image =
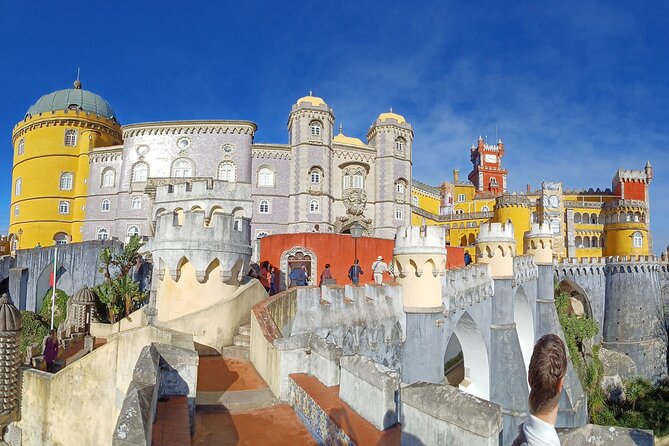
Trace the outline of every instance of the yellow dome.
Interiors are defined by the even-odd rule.
[[[297,100],[297,104],[306,103],[311,103],[311,105],[315,106],[319,106],[325,104],[324,100],[322,98],[309,95],[300,98]]]
[[[359,146],[364,147],[364,144],[360,139],[353,137],[346,136],[342,133],[340,133],[334,137],[333,141],[337,143],[344,144]]]
[[[385,113],[381,113],[378,118],[378,119],[382,121],[388,119],[394,119],[400,124],[404,123],[406,122],[405,118],[401,115],[391,112],[387,112]]]

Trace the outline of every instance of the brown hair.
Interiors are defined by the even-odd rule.
[[[546,334],[535,345],[529,366],[528,379],[531,388],[529,398],[530,411],[534,414],[545,414],[555,407],[558,403],[561,389],[558,385],[566,373],[567,359],[564,343],[556,334]]]

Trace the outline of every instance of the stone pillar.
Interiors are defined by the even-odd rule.
[[[402,286],[403,308],[406,315],[406,340],[403,345],[403,357],[402,380],[409,383],[418,382],[442,383],[444,379],[443,364],[443,335],[444,325],[443,321],[442,282],[446,261],[446,234],[444,228],[435,226],[413,226],[398,228],[393,260],[398,283]]]
[[[0,355],[1,359],[0,364],[0,429],[4,429],[8,424],[16,419],[20,400],[20,391],[19,372],[20,364],[19,339],[22,327],[22,318],[20,312],[14,305],[7,294],[3,294],[0,298]]]

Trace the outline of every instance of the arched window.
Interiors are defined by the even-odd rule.
[[[14,216],[19,216],[19,204],[16,204],[14,207]]]
[[[403,212],[401,208],[397,208],[395,211],[395,219],[398,220],[402,220],[403,218]]]
[[[274,186],[274,173],[269,167],[263,167],[258,170],[258,180],[257,182],[259,187],[270,187]]]
[[[77,142],[77,131],[72,129],[69,129],[65,131],[65,140],[64,142],[65,146],[76,146]]]
[[[406,184],[403,179],[402,181],[400,178],[395,184],[395,188],[397,193],[399,194],[403,194],[405,192],[406,186]]]
[[[63,233],[58,233],[54,238],[55,244],[58,245],[62,245],[67,244],[69,240],[69,236],[67,234]]]
[[[22,180],[21,178],[17,178],[15,182],[15,196],[19,196],[21,194],[22,188]]]
[[[140,196],[134,196],[132,199],[131,204],[131,208],[134,209],[141,209],[142,205],[142,197]]]
[[[581,213],[577,212],[575,213],[574,214],[574,223],[581,223],[582,219]]]
[[[131,178],[132,182],[146,182],[148,177],[148,164],[143,162],[139,162],[134,165],[132,169]]]
[[[73,189],[73,174],[70,172],[65,172],[61,174],[59,183],[60,185],[60,190],[68,191]]]
[[[498,183],[496,178],[495,177],[491,177],[490,180],[490,186],[496,186],[494,187],[498,186]]]
[[[69,214],[70,207],[70,203],[67,201],[63,200],[59,202],[59,214]]]
[[[413,197],[412,195],[412,202],[413,206],[419,207],[419,197],[414,195]]]
[[[484,206],[481,208],[481,212],[489,212],[489,208],[486,204],[486,206]]]
[[[114,187],[115,185],[115,173],[114,169],[110,168],[106,168],[103,172],[102,175],[102,179],[101,186],[104,187]]]
[[[352,177],[352,187],[355,188],[364,189],[365,186],[364,177],[362,174],[354,174]]]
[[[24,153],[25,147],[25,139],[23,138],[21,138],[18,143],[18,145],[17,149],[18,155],[22,155]]]
[[[320,170],[321,169],[316,168],[312,168],[310,171],[310,180],[312,184],[321,184],[322,174]]]
[[[591,241],[589,236],[585,236],[583,239],[583,246],[586,248],[590,248],[591,246]]]
[[[193,177],[193,169],[191,161],[187,159],[179,159],[174,162],[172,169],[172,177],[182,178],[187,177]]]
[[[456,209],[455,212],[455,214],[464,214],[464,210],[462,209]]]
[[[638,231],[634,233],[632,238],[633,240],[633,247],[635,248],[639,248],[643,247],[643,236],[641,232]]]
[[[229,161],[225,161],[220,164],[218,168],[218,179],[223,181],[234,182],[236,181],[236,168],[235,164]]]
[[[313,200],[310,200],[309,208],[309,212],[312,213],[318,213],[320,210],[320,204],[318,200],[315,199],[311,199]]]
[[[269,212],[269,202],[266,200],[261,200],[259,203],[259,213],[264,214],[268,214]]]
[[[400,153],[403,152],[406,144],[405,138],[399,137],[395,139],[395,150]]]
[[[583,240],[581,236],[576,236],[575,239],[575,246],[578,248],[583,248]]]
[[[595,236],[593,236],[591,240],[591,246],[597,248],[595,247],[599,247],[598,238]]]
[[[107,240],[109,237],[109,233],[107,229],[105,228],[99,228],[97,231],[97,240]]]
[[[108,199],[103,199],[101,203],[101,211],[106,212],[108,212],[110,209],[110,200]]]
[[[310,130],[310,135],[315,136],[321,136],[322,132],[322,125],[320,121],[316,120],[314,120],[309,124]]]
[[[266,231],[259,231],[256,236],[257,239],[260,239],[269,235],[270,234]]]
[[[130,237],[134,236],[138,236],[140,231],[138,227],[134,225],[132,225],[128,227],[127,232],[127,236]]]
[[[457,201],[459,202],[463,202],[467,199],[466,198],[465,194],[458,194]]]

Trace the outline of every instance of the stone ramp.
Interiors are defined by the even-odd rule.
[[[208,411],[225,410],[231,413],[244,412],[273,406],[279,403],[269,388],[260,389],[231,391],[198,391],[196,398],[196,407],[198,411]]]

